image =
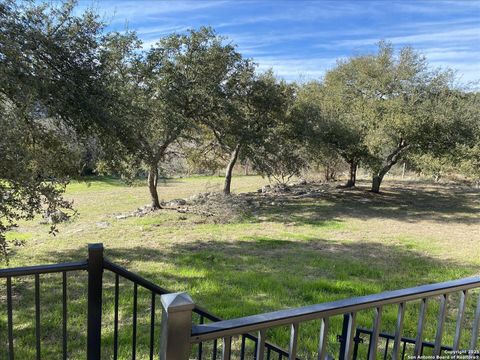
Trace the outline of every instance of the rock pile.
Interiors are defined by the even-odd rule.
[[[162,200],[161,205],[163,209],[176,211],[180,213],[188,213],[197,214],[211,219],[215,222],[228,222],[235,221],[243,217],[259,214],[259,209],[263,207],[282,206],[291,199],[310,198],[324,197],[330,188],[329,185],[323,184],[307,183],[307,180],[301,180],[297,183],[266,185],[254,192],[232,194],[228,196],[217,192],[210,192],[200,193],[193,195],[187,199],[178,198],[166,202]],[[131,217],[141,217],[156,211],[150,206],[144,206],[131,213],[115,214],[116,219],[125,219]]]

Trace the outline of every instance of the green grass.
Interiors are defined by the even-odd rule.
[[[188,292],[196,302],[222,317],[231,318],[280,309],[307,305],[480,274],[480,197],[478,191],[457,187],[391,181],[385,185],[384,194],[374,195],[365,191],[368,183],[360,183],[360,190],[340,191],[332,188],[319,198],[287,199],[280,205],[268,205],[256,210],[255,214],[233,223],[214,223],[198,215],[166,210],[140,218],[116,219],[115,215],[149,203],[146,186],[127,187],[120,180],[102,178],[69,184],[67,194],[80,214],[74,219],[60,226],[56,237],[48,234],[48,226],[35,221],[24,223],[8,237],[24,240],[26,245],[15,250],[9,267],[85,259],[87,243],[104,242],[107,257],[167,289]],[[42,359],[58,359],[61,347],[61,275],[42,276],[41,286],[42,310]],[[18,359],[34,359],[33,278],[28,277],[14,280],[14,296],[15,352]],[[85,274],[72,274],[69,278],[69,354],[71,359],[84,359],[86,298]],[[164,199],[185,198],[199,192],[220,191],[223,179],[216,176],[166,180],[160,185],[159,194]],[[121,285],[120,308],[120,359],[131,359],[132,285],[124,281]],[[104,298],[104,359],[112,358],[113,328],[113,275],[106,271]],[[140,289],[139,296],[138,359],[147,359],[150,294]],[[313,359],[318,340],[318,321],[301,324],[300,355],[305,359]],[[234,177],[233,188],[236,192],[254,191],[266,183],[260,176]],[[0,359],[6,359],[5,285],[1,283],[0,290]],[[433,300],[429,306],[425,335],[427,340],[434,340],[438,306]],[[415,337],[417,303],[410,303],[407,310],[405,334]],[[456,298],[449,299],[445,341],[451,342],[454,327]],[[383,314],[382,331],[393,333],[396,316],[396,307],[386,307]],[[269,340],[287,348],[288,329],[280,328],[269,332]],[[339,348],[335,338],[340,332],[341,318],[334,318],[330,335],[330,352]],[[372,327],[373,313],[367,311],[358,314],[357,325]],[[475,298],[469,298],[467,319],[471,319]]]

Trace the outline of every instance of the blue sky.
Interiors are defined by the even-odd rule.
[[[109,22],[109,29],[124,30],[127,23],[129,29],[137,31],[147,48],[164,35],[210,24],[219,34],[229,37],[245,57],[253,58],[261,69],[272,68],[277,75],[288,80],[320,79],[325,70],[334,66],[336,59],[373,51],[377,42],[382,39],[390,41],[397,47],[408,45],[415,47],[426,55],[431,65],[457,69],[463,83],[480,79],[480,0],[416,1],[412,0],[396,1],[339,0],[335,1],[296,1],[292,0],[182,1],[178,0],[164,1],[132,1],[80,0],[80,8],[93,7]]]

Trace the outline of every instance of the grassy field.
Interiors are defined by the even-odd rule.
[[[172,210],[163,210],[150,215],[119,220],[114,215],[133,210],[148,203],[148,193],[145,186],[128,187],[113,178],[71,183],[67,192],[79,214],[76,218],[59,226],[59,233],[54,237],[48,234],[48,226],[35,221],[24,223],[8,237],[24,239],[26,245],[14,251],[9,267],[85,259],[87,243],[102,242],[110,259],[168,289],[188,292],[196,302],[222,317],[229,318],[285,308],[294,307],[480,274],[480,191],[461,187],[414,182],[387,181],[381,195],[368,193],[368,182],[360,182],[358,189],[349,191],[326,190],[323,197],[294,199],[262,207],[252,214],[232,223],[220,224],[196,214],[182,214]],[[42,358],[60,359],[61,339],[61,277],[52,275],[50,281],[42,280]],[[15,346],[18,359],[35,358],[34,340],[32,279],[15,280],[14,304]],[[85,342],[85,275],[77,275],[69,283],[69,354],[72,359],[82,359]],[[222,179],[216,176],[168,180],[160,185],[159,192],[162,199],[186,198],[196,193],[220,190]],[[121,308],[120,359],[131,359],[131,285],[122,286]],[[138,359],[145,359],[142,354],[148,346],[149,294],[139,292]],[[318,340],[318,322],[303,324],[300,335],[301,353],[305,359],[313,359]],[[267,182],[257,176],[239,177],[233,179],[233,192],[253,192]],[[5,285],[1,283],[0,291],[0,359],[6,359]],[[104,315],[104,358],[111,358],[112,315]],[[426,340],[434,340],[437,303],[431,302],[427,319]],[[450,297],[445,339],[450,342],[454,327],[456,297]],[[393,333],[397,308],[384,308],[382,331]],[[417,304],[409,304],[404,334],[414,337]],[[271,341],[287,347],[288,330],[281,328],[269,333]],[[112,276],[106,273],[105,309],[112,305]],[[335,319],[330,337],[331,352],[337,350],[336,334],[340,333],[340,319]],[[373,319],[371,311],[358,314],[358,325],[371,328]],[[475,298],[470,297],[467,318],[471,319]]]

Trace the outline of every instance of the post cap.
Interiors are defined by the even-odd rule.
[[[103,250],[103,243],[91,243],[89,245],[88,243],[88,248],[89,252],[91,250]]]
[[[168,312],[175,312],[188,310],[192,310],[195,306],[194,302],[188,294],[183,292],[179,292],[177,293],[173,293],[161,295],[161,300],[163,308]]]

